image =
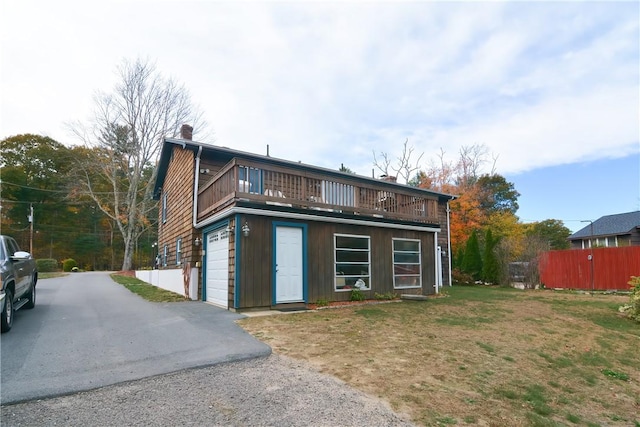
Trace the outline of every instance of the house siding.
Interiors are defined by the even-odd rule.
[[[371,260],[370,272],[371,278],[371,289],[363,292],[367,298],[374,298],[375,293],[399,293],[431,294],[435,293],[435,233],[356,225],[288,220],[292,224],[305,224],[307,228],[307,304],[320,300],[337,301],[350,300],[350,291],[334,291],[334,234],[362,235],[370,237]],[[239,249],[240,264],[239,271],[238,309],[272,306],[273,284],[273,223],[280,220],[272,218],[242,214],[240,223],[248,222],[251,230],[250,235],[246,237],[240,234]],[[393,289],[393,255],[392,238],[419,239],[421,243],[422,279],[422,288]]]
[[[200,248],[195,246],[194,242],[196,237],[203,238],[193,228],[193,181],[195,164],[193,151],[175,145],[172,152],[171,159],[168,167],[167,178],[162,189],[163,195],[166,191],[168,196],[167,205],[167,216],[166,221],[162,221],[162,209],[160,209],[158,227],[158,246],[161,252],[165,245],[170,249],[166,267],[160,267],[164,269],[171,269],[193,267],[200,261]],[[182,237],[181,264],[176,265],[176,240]],[[201,296],[201,283],[198,287],[198,295]]]
[[[305,238],[305,301],[310,304],[319,300],[336,301],[348,300],[352,292],[334,290],[334,234],[368,236],[370,240],[370,290],[363,292],[367,298],[374,298],[376,293],[394,293],[435,294],[437,246],[442,250],[442,286],[449,285],[447,195],[387,183],[297,164],[282,164],[271,158],[256,158],[246,153],[227,152],[222,148],[199,147],[189,142],[165,141],[160,161],[161,169],[154,193],[155,198],[167,194],[167,215],[165,223],[159,210],[158,249],[168,246],[169,254],[165,270],[199,268],[197,294],[199,299],[203,299],[203,280],[206,276],[204,245],[200,247],[194,245],[195,237],[205,240],[207,231],[228,225],[235,231],[229,235],[228,260],[228,307],[242,310],[261,307],[273,307],[275,296],[274,248],[275,226],[280,222],[302,227]],[[394,289],[393,238],[415,239],[421,241],[421,288]],[[319,200],[317,193],[325,181],[354,188],[355,207],[347,200]],[[239,166],[263,169],[259,193],[242,191],[239,186]],[[205,200],[198,202],[198,229],[193,225],[196,152],[201,154],[197,172],[199,196],[206,193]],[[399,212],[387,207],[373,208],[382,195],[393,194],[405,211]],[[176,240],[182,238],[182,265],[176,265]],[[284,196],[269,194],[262,187],[270,189],[271,184],[285,192]],[[241,230],[246,221],[251,229],[249,236],[244,236]],[[207,189],[218,182],[222,183],[213,192]],[[399,224],[410,224],[410,231]],[[416,229],[432,230],[438,228],[442,231],[423,231]]]

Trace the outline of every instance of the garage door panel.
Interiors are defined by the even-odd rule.
[[[227,230],[221,228],[213,231],[207,234],[207,247],[206,256],[207,260],[206,283],[206,301],[228,308],[228,267],[229,245]]]

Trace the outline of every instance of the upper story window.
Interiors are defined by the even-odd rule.
[[[179,265],[181,264],[181,256],[182,238],[178,238],[176,241],[176,264]]]
[[[239,165],[238,169],[239,191],[247,193],[258,194],[262,194],[262,172],[260,169]]]
[[[421,287],[421,245],[419,240],[409,239],[393,239],[393,257],[394,279],[394,288],[417,288]]]
[[[161,211],[162,217],[162,221],[164,224],[167,220],[167,213],[168,197],[168,193],[164,191],[162,198],[162,206]]]
[[[370,266],[371,262],[370,243],[370,236],[363,236],[336,234],[334,236],[335,278],[335,290],[339,291],[355,289],[366,290],[370,290]]]

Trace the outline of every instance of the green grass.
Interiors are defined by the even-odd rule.
[[[604,425],[634,425],[639,399],[637,375],[640,365],[638,350],[639,325],[619,315],[617,308],[624,300],[619,296],[591,295],[532,290],[524,291],[485,286],[446,288],[450,296],[421,302],[404,301],[400,303],[348,308],[315,314],[311,313],[284,317],[251,318],[242,321],[243,327],[275,338],[271,341],[274,351],[329,366],[328,372],[356,387],[366,384],[365,391],[384,398],[394,407],[405,407],[418,425],[474,424],[491,425],[509,425],[505,413],[518,420],[517,425],[537,426]],[[309,355],[308,337],[313,335],[318,351]],[[341,352],[355,357],[336,357],[335,346],[340,345]]]
[[[495,353],[495,348],[492,346],[488,344],[481,342],[477,341],[476,343],[479,347],[483,349],[489,353]]]
[[[124,286],[132,292],[151,302],[167,302],[186,301],[187,299],[183,296],[176,293],[153,286],[134,277],[125,276],[116,274],[111,274],[111,278],[116,282]]]
[[[39,272],[38,275],[38,280],[40,280],[54,278],[67,276],[70,273],[60,272]]]

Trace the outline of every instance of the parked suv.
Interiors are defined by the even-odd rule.
[[[20,250],[15,240],[8,236],[0,235],[0,272],[2,283],[2,287],[0,290],[0,303],[2,310],[0,317],[1,332],[6,332],[11,329],[13,322],[13,316],[15,311],[23,307],[30,309],[34,308],[36,299],[37,268],[36,263],[31,254]]]

